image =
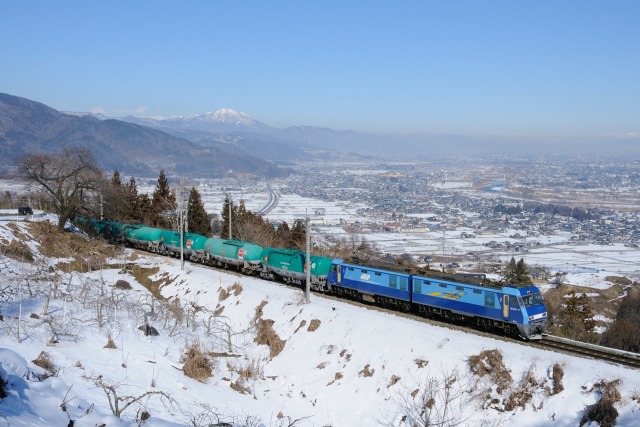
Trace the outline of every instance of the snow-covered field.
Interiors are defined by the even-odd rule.
[[[316,296],[306,305],[299,290],[282,285],[189,264],[182,271],[178,260],[145,255],[127,261],[140,267],[159,269],[150,279],[167,281],[161,292],[165,298],[179,298],[186,311],[184,321],[175,329],[166,305],[155,302],[155,315],[148,316],[152,325],[159,330],[160,336],[144,336],[138,328],[151,308],[152,296],[132,275],[117,268],[58,275],[59,286],[43,314],[43,308],[54,274],[4,257],[0,267],[0,285],[17,291],[1,308],[4,319],[0,324],[0,375],[8,381],[8,396],[0,400],[0,426],[66,426],[71,418],[77,426],[147,426],[204,425],[206,415],[218,414],[216,422],[225,421],[244,426],[410,426],[411,416],[403,422],[403,414],[410,414],[411,392],[417,389],[434,391],[434,410],[443,410],[442,381],[456,375],[452,390],[460,394],[448,404],[452,425],[485,426],[577,426],[586,407],[598,399],[598,382],[620,380],[621,401],[617,403],[619,426],[636,426],[640,407],[640,372],[610,364],[536,349],[514,342],[482,336]],[[512,380],[500,394],[494,381],[476,376],[469,370],[468,358],[494,348],[499,350]],[[216,354],[212,377],[200,383],[184,375],[181,360],[188,345],[197,341],[208,351]],[[149,392],[163,392],[171,396],[171,404],[154,393],[129,406],[119,417],[113,416],[105,390],[97,384],[113,385],[119,397],[137,397]],[[256,319],[273,320],[273,330],[285,344],[277,355],[269,346],[256,343]],[[528,389],[532,398],[514,409],[503,410],[509,395],[523,388],[527,372],[536,380]],[[44,371],[30,363],[46,350],[58,373],[42,381],[35,377]],[[564,390],[553,396],[552,366],[562,366]],[[0,223],[0,238],[9,241],[17,237],[9,223]],[[51,331],[47,321],[58,329],[58,344],[50,345]],[[118,280],[126,280],[134,289],[124,291],[114,286]],[[104,302],[101,327],[97,319],[98,302]],[[144,422],[136,419],[145,409],[152,417]],[[117,349],[104,348],[110,334]],[[187,321],[196,306],[196,325]],[[231,287],[236,283],[242,289],[236,294]],[[18,229],[25,233],[25,223],[17,223]],[[43,259],[43,263],[52,264],[61,260]],[[226,299],[219,289],[229,289]],[[241,373],[253,372],[242,381]],[[122,264],[124,256],[111,261]],[[33,239],[27,244],[38,249]]]

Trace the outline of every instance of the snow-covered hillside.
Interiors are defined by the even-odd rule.
[[[441,425],[488,426],[578,426],[588,406],[598,402],[605,384],[615,385],[621,396],[615,403],[618,426],[636,426],[640,407],[640,372],[606,363],[535,349],[516,342],[475,334],[315,295],[307,305],[299,289],[186,263],[182,270],[180,261],[126,250],[109,258],[99,257],[100,250],[88,250],[75,260],[40,256],[45,239],[30,232],[28,223],[0,222],[0,240],[4,248],[13,240],[24,242],[35,255],[33,264],[3,256],[0,262],[1,320],[0,325],[0,376],[7,382],[6,397],[0,400],[0,426],[67,426],[72,419],[76,426],[201,426],[224,422],[242,426],[410,426],[419,416],[448,421]],[[199,382],[185,375],[185,353],[196,344],[210,356],[213,375]],[[134,400],[117,418],[110,404],[116,396],[121,398],[119,409]],[[146,321],[159,331],[159,336],[146,335],[138,328]],[[156,299],[140,281],[162,294],[163,300]],[[78,252],[93,244],[78,237]],[[30,361],[38,360],[48,371]]]

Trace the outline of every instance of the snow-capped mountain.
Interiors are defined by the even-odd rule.
[[[211,132],[215,133],[240,131],[243,132],[256,132],[269,131],[271,127],[250,117],[246,114],[232,109],[224,108],[216,111],[182,116],[160,117],[138,117],[128,116],[121,119],[127,121],[139,124],[160,128],[178,130],[190,130]]]

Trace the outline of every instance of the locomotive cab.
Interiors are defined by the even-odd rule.
[[[532,340],[541,339],[546,329],[547,317],[547,310],[540,292],[538,288],[534,286],[528,286],[520,288],[505,288],[503,299],[503,311],[504,321],[510,323],[517,325],[520,335],[524,338]]]

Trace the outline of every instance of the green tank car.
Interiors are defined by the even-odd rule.
[[[240,269],[247,274],[259,270],[260,264],[260,258],[262,251],[262,247],[251,243],[235,240],[227,240],[216,238],[209,238],[205,244],[205,250],[209,257],[209,263],[213,265],[226,267],[230,265]]]
[[[198,254],[204,252],[205,242],[207,241],[207,237],[193,233],[184,233],[181,243],[180,232],[174,231],[162,230],[164,249],[165,252],[170,255],[179,256],[181,249],[181,244],[182,242],[183,253],[190,258],[198,258]]]
[[[278,277],[288,283],[295,283],[301,285],[306,282],[306,272],[305,268],[306,260],[306,253],[298,250],[294,250],[277,248],[266,248],[262,251],[261,260],[263,267],[262,277],[272,280]],[[314,290],[322,290],[326,285],[326,279],[332,262],[331,258],[312,255],[310,257],[310,278],[311,284]]]
[[[157,252],[159,246],[162,242],[162,229],[143,226],[130,226],[125,229],[125,239],[128,243],[137,248]]]

